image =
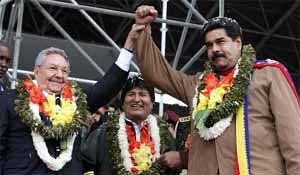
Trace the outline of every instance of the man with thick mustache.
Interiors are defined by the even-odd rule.
[[[7,79],[6,74],[8,70],[8,67],[11,61],[11,53],[9,48],[7,44],[2,41],[0,41],[0,93],[1,93],[8,89]]]
[[[142,74],[146,81],[167,93],[183,101],[190,107],[194,122],[194,129],[192,133],[192,143],[188,159],[188,175],[221,175],[246,174],[260,175],[264,174],[281,175],[291,175],[300,174],[300,119],[300,110],[299,103],[294,86],[287,71],[283,65],[274,60],[254,61],[255,55],[254,49],[249,46],[242,46],[242,31],[236,20],[225,17],[216,17],[208,20],[202,29],[202,33],[207,51],[208,60],[203,71],[195,75],[188,75],[172,69],[168,62],[162,55],[152,39],[150,23],[154,21],[158,13],[152,6],[141,6],[136,11],[136,25],[143,29],[130,31],[137,34],[131,39],[136,42],[134,51]]]
[[[40,52],[36,59],[34,67],[34,81],[28,78],[24,81],[20,82],[16,89],[0,96],[0,175],[82,175],[83,171],[80,152],[80,137],[77,136],[81,129],[85,125],[85,121],[90,114],[89,111],[93,113],[100,107],[109,102],[118,92],[122,87],[127,78],[132,54],[125,49],[121,49],[121,53],[116,61],[99,81],[89,89],[87,95],[82,91],[76,83],[67,81],[70,71],[69,58],[63,50],[51,47]]]

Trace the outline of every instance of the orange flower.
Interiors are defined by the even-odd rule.
[[[24,80],[23,84],[25,89],[28,91],[30,90],[35,86],[31,80],[27,79],[25,80]]]
[[[72,100],[73,95],[71,89],[71,87],[69,83],[66,83],[64,87],[63,94],[65,99],[70,100]]]
[[[215,74],[213,73],[208,73],[205,77],[204,79],[205,87],[207,95],[209,95],[212,90],[217,86],[218,82],[218,80]]]
[[[41,89],[36,86],[32,81],[33,80],[26,79],[28,80],[25,80],[23,84],[25,89],[29,94],[30,100],[31,102],[39,105],[39,111],[43,113],[44,113],[44,107],[43,103],[47,100],[46,99],[41,90]]]
[[[233,76],[234,72],[232,71],[229,73],[220,80],[217,78],[215,73],[209,73],[205,75],[204,80],[205,87],[203,91],[202,92],[205,96],[209,96],[213,89],[214,89],[224,84],[231,84],[233,80]]]
[[[126,124],[126,130],[128,142],[129,145],[128,150],[131,155],[132,164],[136,167],[136,163],[132,155],[136,149],[140,149],[142,144],[143,145],[148,146],[151,150],[151,154],[154,155],[156,151],[155,150],[155,145],[149,133],[149,129],[148,124],[145,124],[141,129],[141,137],[140,141],[137,141],[136,138],[134,129],[130,124]],[[131,172],[135,174],[139,172],[139,169],[135,167],[133,167],[132,169],[131,167]]]

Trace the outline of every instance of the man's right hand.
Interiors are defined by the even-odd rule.
[[[154,21],[157,16],[158,16],[158,12],[157,11],[153,6],[143,5],[139,7],[138,7],[135,13],[135,23],[138,24],[146,25],[149,24]]]

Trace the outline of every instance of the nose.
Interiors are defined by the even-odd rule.
[[[136,94],[133,99],[135,102],[139,102],[141,100],[141,96],[138,94]]]
[[[57,69],[56,73],[56,77],[62,78],[65,77],[65,74],[63,70],[59,69]]]
[[[215,52],[219,52],[220,51],[220,47],[216,44],[212,44],[212,51]]]

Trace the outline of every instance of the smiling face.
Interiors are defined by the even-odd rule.
[[[8,47],[0,45],[0,78],[2,78],[6,73],[8,69],[9,64],[11,60],[11,54]]]
[[[58,54],[48,54],[42,62],[41,65],[37,65],[34,70],[34,73],[38,84],[41,89],[51,94],[53,93],[57,94],[61,93],[62,89],[63,89],[64,85],[67,81],[68,76],[69,72],[69,64],[67,60],[62,56]]]
[[[153,108],[153,103],[150,96],[149,92],[147,89],[143,89],[138,87],[135,87],[127,92],[124,99],[123,106],[123,110],[126,115],[126,117],[132,120],[137,123],[139,123],[145,120],[151,112]]]
[[[227,34],[223,28],[219,28],[210,31],[206,33],[205,38],[205,44],[207,48],[207,52],[208,58],[216,68],[220,71],[224,71],[229,69],[235,66],[241,54],[241,52],[242,44],[240,36],[235,39],[230,38]]]

